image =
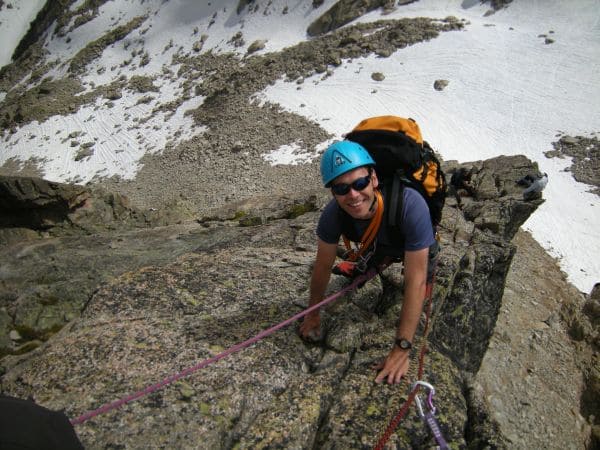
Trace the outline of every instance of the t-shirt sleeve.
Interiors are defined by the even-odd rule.
[[[323,241],[330,244],[336,244],[338,243],[342,233],[342,225],[340,219],[339,207],[333,198],[325,207],[319,219],[316,231],[316,235]]]
[[[402,223],[405,240],[405,251],[414,251],[430,247],[435,241],[429,210],[425,200],[418,192],[410,188],[405,188],[403,198]]]

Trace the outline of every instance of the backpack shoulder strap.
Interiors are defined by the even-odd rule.
[[[399,230],[401,226],[402,222],[403,194],[405,182],[403,182],[401,173],[397,173],[392,177],[387,179],[384,185],[385,197],[385,212],[386,210],[385,219],[389,227],[393,229]]]

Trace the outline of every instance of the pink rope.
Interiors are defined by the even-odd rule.
[[[364,274],[358,277],[348,286],[318,303],[276,325],[261,332],[255,336],[243,342],[239,343],[220,353],[180,372],[172,375],[154,384],[148,386],[141,390],[88,412],[74,419],[71,419],[71,424],[76,425],[81,424],[94,417],[118,408],[124,405],[156,391],[180,379],[189,375],[251,345],[303,317],[313,311],[335,300],[346,293],[353,290],[358,286],[374,277],[378,273],[373,268]]]

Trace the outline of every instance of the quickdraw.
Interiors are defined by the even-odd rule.
[[[428,410],[424,410],[421,400],[418,394],[415,397],[415,401],[419,415],[422,419],[429,427],[438,445],[439,449],[444,450],[449,449],[449,447],[443,436],[440,428],[435,416],[436,409],[433,404],[433,397],[435,394],[435,390],[432,385],[424,381],[419,380],[413,384],[412,389],[414,389],[418,386],[422,386],[428,390],[427,402],[426,403]]]

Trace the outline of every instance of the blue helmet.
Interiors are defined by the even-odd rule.
[[[325,187],[329,187],[331,182],[336,178],[345,173],[363,166],[374,166],[375,162],[366,149],[361,145],[351,141],[346,140],[335,142],[328,147],[322,156],[321,161],[321,175]]]

